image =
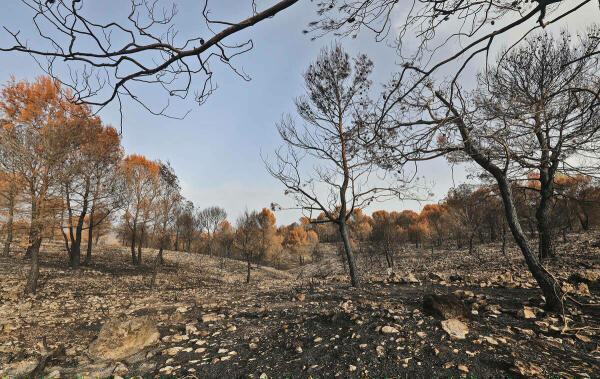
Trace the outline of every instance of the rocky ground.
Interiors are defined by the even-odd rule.
[[[66,257],[58,245],[48,244],[43,247],[40,289],[35,296],[24,297],[21,292],[28,267],[18,252],[0,260],[0,375],[93,376],[171,375],[193,377],[381,377],[385,376],[420,377],[444,376],[513,377],[596,377],[600,371],[600,248],[591,247],[587,236],[571,236],[571,241],[559,246],[559,257],[548,263],[549,270],[563,283],[569,294],[564,313],[548,313],[543,310],[543,300],[532,277],[524,272],[524,263],[513,246],[502,256],[498,245],[480,246],[472,257],[463,250],[430,251],[407,248],[397,257],[398,268],[389,274],[377,258],[361,257],[363,285],[358,289],[350,288],[338,258],[330,253],[323,261],[289,271],[280,271],[267,267],[253,268],[251,284],[245,285],[245,263],[167,251],[154,288],[149,288],[155,251],[146,251],[146,267],[131,266],[126,248],[102,247],[95,255],[94,264],[75,272],[65,267]]]

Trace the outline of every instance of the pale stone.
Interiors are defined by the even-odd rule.
[[[138,352],[144,348],[155,344],[159,339],[160,335],[153,321],[147,317],[137,317],[128,320],[120,319],[114,319],[110,320],[103,325],[97,338],[89,346],[88,352],[92,357],[108,360],[116,360],[128,357]]]
[[[442,328],[452,337],[458,339],[465,339],[467,334],[469,330],[466,324],[457,319],[448,319],[450,320],[445,320],[441,322]]]

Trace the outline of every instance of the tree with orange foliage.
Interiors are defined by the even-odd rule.
[[[13,156],[9,154],[5,154],[3,149],[0,148],[0,208],[6,209],[6,238],[4,243],[3,252],[3,256],[9,256],[11,245],[13,240],[14,222],[17,206],[22,197],[21,194],[23,187],[23,183],[22,181],[15,171],[15,168],[13,164]]]
[[[69,255],[71,267],[77,269],[80,264],[82,234],[86,219],[88,232],[88,247],[86,257],[87,264],[91,259],[91,244],[94,224],[102,220],[94,220],[94,210],[103,200],[106,210],[115,210],[120,204],[122,189],[116,173],[116,169],[122,158],[122,149],[120,143],[120,137],[114,128],[103,126],[99,117],[93,116],[90,108],[82,105],[77,107],[78,112],[74,117],[64,141],[69,147],[65,167],[61,174],[61,185],[67,216],[67,225],[62,225],[61,229]],[[64,230],[66,228],[69,233],[68,237]]]
[[[133,154],[126,157],[119,166],[125,182],[126,193],[125,205],[126,203],[125,221],[131,233],[131,248],[132,264],[139,265],[142,263],[142,246],[146,225],[150,217],[155,200],[159,193],[160,185],[160,164],[150,160],[140,155]],[[138,253],[137,258],[135,252],[136,242],[136,238],[138,243]]]
[[[319,242],[316,232],[311,230],[307,231],[301,226],[294,223],[294,224],[288,226],[284,233],[283,245],[292,252],[293,255],[297,256],[300,265],[304,265],[306,256],[310,250],[312,250]]]
[[[257,220],[259,229],[260,239],[259,249],[257,259],[258,262],[264,262],[269,261],[273,262],[276,261],[282,248],[282,237],[277,234],[276,219],[274,214],[267,208],[263,208],[261,212],[257,216]]]
[[[221,267],[224,268],[225,262],[225,258],[231,258],[232,248],[234,243],[235,237],[235,230],[231,224],[225,219],[219,226],[214,236],[217,245],[220,252],[219,252]]]
[[[10,154],[13,158],[14,174],[23,180],[25,197],[29,203],[30,223],[26,257],[31,257],[31,266],[25,290],[26,293],[35,293],[39,274],[39,249],[41,245],[44,230],[52,221],[55,215],[49,207],[47,200],[58,197],[59,183],[69,150],[69,145],[64,143],[64,138],[73,120],[73,116],[78,114],[78,108],[65,100],[66,93],[61,88],[60,84],[46,77],[38,77],[34,82],[22,81],[18,82],[13,78],[4,86],[0,95],[0,113],[2,132],[0,147],[3,156]]]
[[[372,225],[373,221],[369,216],[363,213],[361,209],[356,208],[352,213],[348,221],[348,226],[350,233],[351,238],[357,242],[362,241],[366,241],[369,237],[373,229]]]
[[[446,209],[443,205],[435,204],[426,204],[420,214],[420,218],[425,220],[428,226],[428,227],[432,241],[432,252],[433,250],[433,244],[434,238],[437,246],[441,246],[444,236],[445,217],[447,213]]]

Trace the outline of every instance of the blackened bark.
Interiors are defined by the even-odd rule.
[[[11,244],[13,239],[13,230],[14,212],[15,200],[12,192],[9,196],[8,209],[7,230],[7,234],[3,250],[3,256],[9,256]]]
[[[247,260],[247,274],[246,283],[250,283],[251,267],[251,254],[246,254]]]
[[[35,225],[35,229],[33,233],[33,239],[31,244],[28,249],[31,253],[31,265],[27,281],[24,292],[26,294],[34,294],[36,293],[39,275],[39,251],[41,244],[42,240],[41,235],[41,226]],[[34,220],[36,224],[38,220]]]
[[[138,242],[137,255],[137,259],[136,263],[137,265],[141,265],[142,263],[142,245],[144,241],[145,227],[145,226],[143,223],[141,229],[140,234],[140,238]]]
[[[136,254],[135,250],[136,234],[137,231],[136,230],[137,226],[135,222],[134,221],[132,229],[131,242],[131,248],[132,264],[135,265],[136,265]]]
[[[462,139],[464,152],[470,156],[476,163],[492,175],[498,184],[505,211],[506,220],[517,244],[520,248],[530,271],[538,283],[546,299],[546,308],[554,310],[561,310],[563,305],[562,300],[563,293],[556,279],[541,265],[540,261],[529,243],[520,223],[509,183],[505,172],[493,163],[488,156],[479,151],[479,148],[473,142],[471,138],[469,129],[454,106],[446,100],[440,92],[436,92],[436,97],[444,103],[457,119],[454,122],[460,133]]]
[[[158,271],[159,271],[159,265],[160,267],[163,263],[163,247],[161,246],[159,250],[159,252],[156,258],[155,259],[153,273],[151,280],[150,286],[151,290],[154,287]]]
[[[342,218],[338,225],[341,237],[343,241],[347,261],[351,280],[352,287],[358,287],[360,284],[356,267],[356,263],[355,258],[351,245],[347,228],[346,221]]]
[[[520,248],[524,256],[527,265],[530,271],[538,283],[546,299],[546,308],[554,310],[558,310],[562,309],[562,291],[556,279],[541,265],[540,261],[528,241],[521,227],[514,204],[510,187],[505,180],[497,180],[505,208],[506,217],[510,229],[517,244]]]
[[[93,204],[90,213],[88,227],[88,240],[86,253],[86,257],[84,263],[84,265],[88,265],[91,263],[92,251],[93,234],[94,220],[94,206]]]
[[[540,203],[536,212],[536,217],[539,236],[539,255],[540,259],[549,258],[555,256],[555,249],[552,232],[552,225],[551,220],[552,216],[553,198],[553,187],[552,183],[544,183],[545,180],[542,180],[542,188],[540,192]]]

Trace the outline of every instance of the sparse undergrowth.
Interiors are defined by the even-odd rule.
[[[571,242],[559,246],[559,257],[548,263],[551,272],[569,288],[564,314],[549,314],[542,310],[542,299],[517,250],[509,249],[505,258],[497,246],[481,246],[473,257],[460,250],[429,251],[408,249],[397,259],[399,266],[391,277],[377,261],[360,257],[364,285],[358,289],[350,288],[337,257],[330,254],[320,262],[285,272],[264,266],[253,270],[251,285],[245,285],[245,263],[227,260],[223,267],[218,258],[165,251],[165,266],[161,266],[155,287],[150,288],[154,251],[146,253],[146,267],[131,266],[125,248],[106,247],[94,257],[94,264],[75,272],[65,267],[65,254],[57,244],[43,246],[40,288],[36,296],[23,297],[22,290],[27,270],[20,255],[1,259],[0,352],[0,375],[29,375],[41,359],[62,345],[66,349],[48,358],[43,373],[50,376],[168,375],[206,377],[283,377],[339,377],[384,376],[418,377],[472,375],[480,377],[518,376],[593,376],[600,371],[600,307],[577,304],[600,304],[600,249],[589,247],[583,236],[571,236]],[[159,342],[126,359],[104,362],[89,355],[88,347],[106,321],[119,316],[128,319],[144,315],[155,321],[160,335]],[[434,293],[442,295],[454,292],[472,309],[466,339],[453,339],[442,329],[441,320],[423,313],[423,295]],[[412,282],[411,273],[420,282]]]

